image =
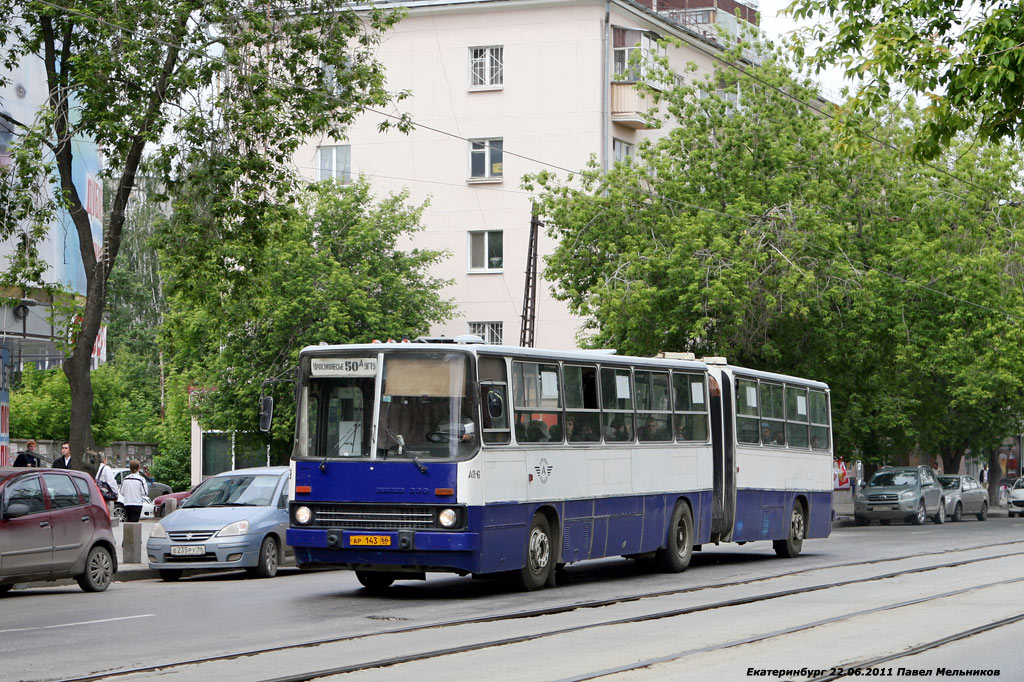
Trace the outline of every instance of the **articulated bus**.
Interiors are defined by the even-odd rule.
[[[362,585],[378,591],[401,579],[424,579],[428,571],[480,575],[508,573],[526,590],[555,584],[555,570],[571,562],[611,556],[647,559],[666,572],[684,571],[693,551],[708,543],[771,541],[778,556],[796,557],[805,538],[826,538],[831,530],[832,450],[828,386],[819,382],[731,366],[723,359],[632,358],[601,351],[555,351],[466,343],[377,343],[305,348],[300,355],[296,436],[292,460],[294,489],[287,538],[301,567],[335,566],[353,569]]]

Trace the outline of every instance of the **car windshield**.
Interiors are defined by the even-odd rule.
[[[894,486],[909,486],[916,485],[918,481],[917,473],[912,471],[888,471],[876,473],[867,485],[871,487]]]
[[[960,487],[960,481],[959,477],[943,476],[938,478],[944,489],[953,490],[958,490]]]
[[[270,506],[275,500],[274,493],[280,479],[278,475],[260,475],[217,476],[207,480],[183,503],[182,508],[239,506]]]
[[[1024,489],[1024,478],[1018,478],[1016,482],[1014,483],[1013,488],[1014,489]]]

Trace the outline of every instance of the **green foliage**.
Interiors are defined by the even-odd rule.
[[[156,480],[167,483],[176,491],[188,490],[191,484],[191,422],[189,384],[184,375],[179,373],[169,377],[167,381],[167,400],[165,416],[159,427],[157,440],[159,447],[151,471]]]
[[[795,45],[800,58],[811,50],[810,63],[819,70],[831,65],[842,65],[846,76],[860,82],[840,121],[841,141],[850,141],[855,133],[846,126],[856,117],[884,104],[902,88],[931,100],[925,112],[925,123],[911,141],[916,154],[925,158],[937,158],[959,133],[976,130],[982,139],[992,141],[1020,139],[1024,128],[1024,6],[1016,0],[988,0],[967,3],[960,0],[913,0],[897,3],[880,0],[794,0],[787,10],[797,19],[819,18],[824,21],[802,33]]]
[[[406,94],[389,92],[375,53],[382,36],[402,15],[403,10],[375,7],[357,14],[345,0],[305,0],[299,3],[268,0],[184,0],[125,2],[93,0],[77,3],[73,9],[29,0],[0,0],[0,63],[0,85],[10,83],[6,73],[24,59],[44,59],[49,96],[36,121],[2,119],[12,134],[12,164],[0,172],[0,242],[15,237],[17,247],[0,283],[44,287],[45,265],[37,249],[58,207],[65,208],[79,241],[87,288],[72,310],[71,347],[63,368],[71,384],[71,449],[75,458],[90,441],[93,403],[88,360],[105,311],[111,273],[116,269],[131,198],[140,172],[146,170],[168,190],[200,180],[205,184],[206,225],[216,226],[219,240],[205,245],[234,264],[234,279],[246,279],[264,259],[265,225],[284,218],[280,208],[295,200],[302,186],[289,166],[297,146],[307,138],[340,138],[358,114],[402,100]],[[73,182],[73,140],[90,140],[104,150],[105,176],[113,181],[112,196],[105,218],[103,245],[95,244],[84,202]],[[399,117],[397,123],[383,122],[380,127],[410,128],[408,117]],[[151,162],[143,165],[143,151],[155,149]],[[207,169],[203,178],[188,175],[197,167]],[[50,200],[44,191],[50,184],[59,188]]]
[[[540,204],[559,246],[547,260],[545,274],[573,311],[592,320],[585,343],[643,356],[666,350],[726,356],[735,364],[821,379],[831,384],[837,453],[875,459],[907,452],[916,445],[957,462],[967,448],[977,451],[1016,430],[1024,413],[1024,346],[1020,343],[1024,282],[1019,259],[1024,213],[1019,207],[993,201],[993,190],[1009,191],[1022,168],[1019,150],[1003,145],[962,146],[941,161],[967,184],[886,150],[855,147],[852,152],[836,150],[828,120],[800,102],[815,100],[814,92],[771,58],[740,83],[739,107],[712,94],[718,89],[734,89],[740,75],[730,71],[653,94],[665,120],[665,136],[639,144],[636,156],[602,174],[594,163],[571,185],[542,172],[526,183],[544,190]],[[909,107],[880,110],[870,121],[875,134],[902,144],[919,130],[919,113]]]
[[[321,342],[346,343],[425,333],[432,322],[448,318],[453,305],[438,294],[446,282],[430,276],[428,270],[446,254],[405,246],[419,230],[423,207],[407,207],[404,192],[375,202],[367,181],[361,179],[348,187],[329,182],[310,187],[294,209],[281,209],[279,219],[266,225],[265,260],[250,263],[245,278],[239,276],[237,263],[208,246],[219,235],[197,194],[182,194],[160,243],[170,308],[164,329],[173,364],[186,370],[196,386],[205,390],[195,406],[205,429],[256,430],[261,389],[276,397],[273,456],[290,451],[294,417],[291,383],[283,382],[262,387],[263,381],[292,378],[300,348]]]
[[[93,374],[94,400],[93,440],[100,448],[116,441],[134,441],[151,442],[155,440],[158,418],[142,391],[132,385],[131,374],[115,362],[96,369]],[[69,432],[71,396],[68,381],[62,372],[54,370],[37,370],[31,365],[21,373],[20,381],[11,394],[11,436],[19,438],[66,440]]]

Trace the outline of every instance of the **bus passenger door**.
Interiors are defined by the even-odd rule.
[[[732,427],[733,405],[731,384],[724,372],[717,376],[709,373],[709,384],[711,399],[713,478],[714,483],[711,540],[727,540],[731,538],[735,515],[736,494],[735,485],[735,452]]]

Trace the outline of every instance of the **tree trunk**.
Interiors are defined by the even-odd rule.
[[[941,458],[943,470],[942,474],[954,475],[959,473],[961,462],[964,455],[964,450],[950,448],[943,445],[940,449]]]

